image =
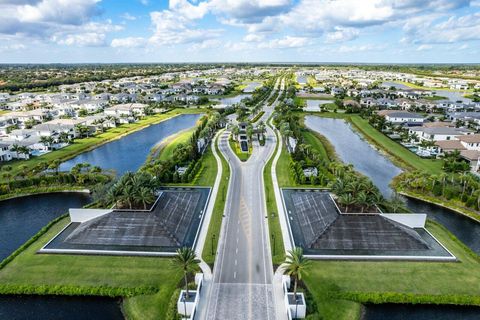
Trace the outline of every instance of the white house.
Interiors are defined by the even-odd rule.
[[[385,117],[386,121],[395,124],[415,124],[420,125],[424,122],[424,118],[421,115],[414,113],[402,111],[388,110],[383,110],[378,112],[378,114]]]

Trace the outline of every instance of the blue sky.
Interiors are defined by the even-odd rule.
[[[0,0],[0,63],[95,62],[361,62],[384,63],[480,63],[480,0],[361,0],[115,0]]]

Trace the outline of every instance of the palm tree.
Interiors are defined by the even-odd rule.
[[[48,169],[53,170],[54,170],[56,174],[58,174],[58,170],[61,163],[62,162],[58,159],[53,160],[48,166]]]
[[[360,206],[361,204],[361,213],[363,213],[365,206],[369,207],[369,201],[368,196],[366,192],[362,191],[361,193],[360,191],[356,197],[356,201]]]
[[[48,150],[49,150],[54,140],[53,139],[51,136],[42,136],[40,137],[40,141],[47,149]]]
[[[238,125],[234,125],[232,128],[232,132],[234,136],[234,139],[237,139],[239,132],[239,127]]]
[[[351,193],[347,193],[340,196],[338,198],[339,203],[345,206],[345,213],[348,213],[349,206],[350,206],[356,203],[356,199],[353,197]]]
[[[68,143],[70,142],[70,138],[68,133],[66,132],[61,132],[59,135],[58,140],[59,142],[64,143]]]
[[[174,266],[182,269],[184,274],[185,287],[186,297],[187,298],[189,297],[188,284],[188,275],[195,270],[200,262],[201,261],[197,259],[195,251],[189,247],[184,247],[176,250],[177,255],[172,259]]]
[[[306,274],[308,269],[310,265],[310,261],[303,256],[303,249],[299,247],[295,247],[294,249],[288,251],[285,263],[284,262],[284,267],[288,275],[294,277],[294,291],[293,291],[295,302],[297,299],[297,291],[298,281],[302,279],[303,275]]]
[[[136,201],[141,202],[143,205],[144,210],[147,210],[147,203],[151,203],[153,202],[155,198],[153,193],[151,189],[147,187],[141,187],[137,193],[135,195]]]

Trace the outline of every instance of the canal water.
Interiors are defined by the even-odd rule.
[[[397,167],[386,157],[374,148],[357,133],[352,129],[348,123],[341,119],[336,119],[324,118],[316,116],[305,116],[305,123],[307,127],[325,136],[334,146],[336,152],[344,162],[353,164],[356,170],[369,177],[384,195],[390,195],[393,191],[389,185],[393,177],[401,173],[401,170]],[[406,202],[408,208],[413,212],[426,213],[429,218],[442,224],[471,249],[478,254],[480,254],[480,224],[471,219],[445,208],[414,199],[407,199]]]
[[[242,101],[241,100],[252,97],[252,94],[246,93],[244,94],[240,94],[233,97],[229,97],[216,99],[211,99],[214,100],[219,101],[220,104],[229,105],[233,105],[238,103]]]
[[[456,319],[461,320],[476,320],[480,319],[480,307],[468,306],[432,305],[391,304],[381,304],[375,305],[366,305],[362,319],[365,320],[409,320],[413,319],[418,320],[452,320]]]
[[[53,296],[11,296],[13,295],[4,296],[0,295],[0,319],[31,320],[59,319],[78,320],[89,320],[93,319],[112,320],[117,320],[124,319],[120,307],[120,301],[111,298],[99,297],[85,297]]]
[[[389,184],[393,178],[402,172],[399,168],[394,165],[391,161],[376,150],[353,131],[349,124],[343,120],[339,119],[323,118],[316,116],[305,116],[305,125],[309,128],[323,135],[334,145],[336,153],[346,163],[353,164],[356,170],[370,178],[382,193],[385,197],[390,197],[392,192]]]
[[[93,166],[97,166],[107,170],[114,170],[119,177],[128,171],[136,171],[145,161],[151,149],[155,144],[171,135],[186,129],[194,127],[197,121],[202,116],[199,114],[186,114],[177,116],[146,128],[132,133],[87,152],[81,154],[61,164],[60,170],[65,171],[69,170],[78,163],[88,163]]]
[[[69,208],[76,208],[81,207],[89,203],[91,199],[89,195],[84,193],[69,192],[71,193],[54,193],[34,195],[0,201],[0,261],[6,258],[52,220],[65,213],[67,213]]]

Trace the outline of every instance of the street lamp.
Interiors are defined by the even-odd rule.
[[[215,234],[212,235],[211,248],[211,254],[213,257],[214,253],[214,248]]]

